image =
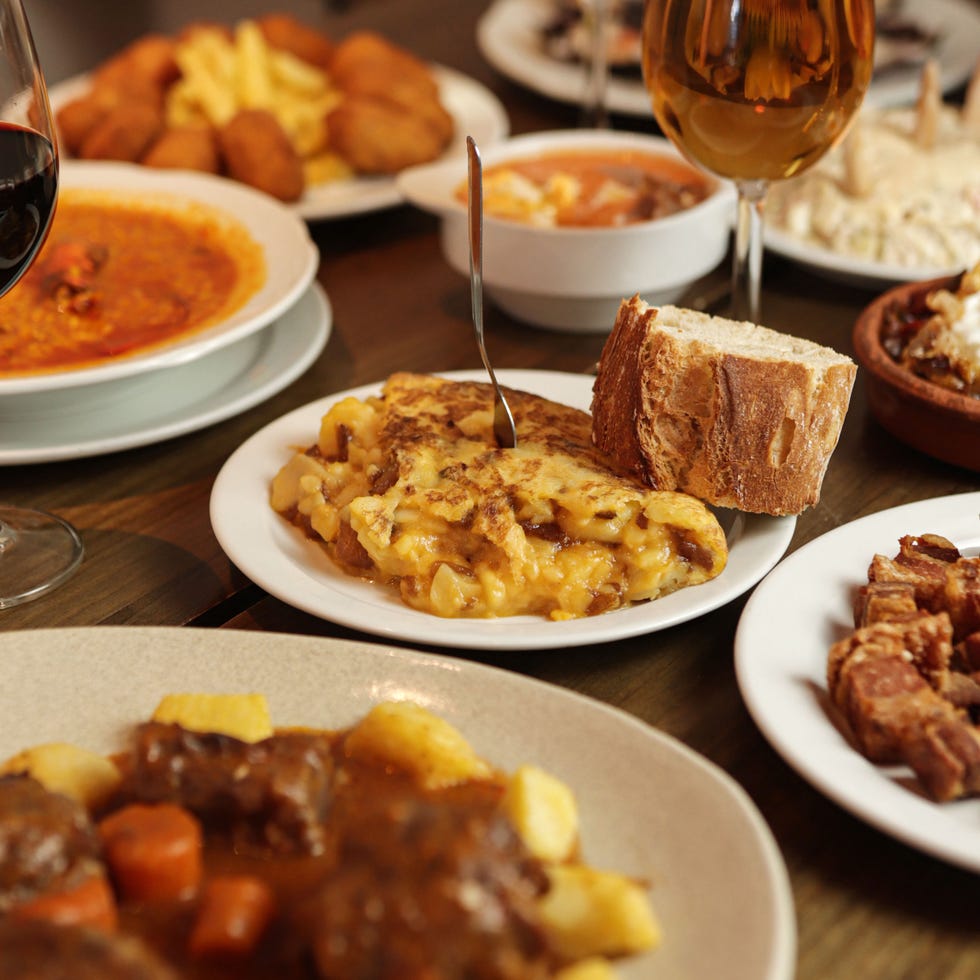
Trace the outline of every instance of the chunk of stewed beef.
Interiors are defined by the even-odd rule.
[[[43,920],[16,921],[0,918],[0,976],[5,980],[178,980],[177,974],[151,954],[138,940],[82,927],[59,925]]]
[[[0,914],[47,891],[71,887],[92,871],[100,853],[98,839],[86,809],[69,797],[49,791],[38,781],[27,775],[0,776]],[[8,976],[0,970],[0,977]]]
[[[429,977],[445,980],[534,980],[552,976],[554,965],[535,919],[534,902],[547,886],[541,866],[530,857],[500,808],[500,788],[474,784],[427,794],[406,781],[399,792],[389,783],[384,794],[372,793],[370,783],[358,787],[355,779],[331,813],[331,826],[338,842],[338,868],[323,881],[311,915],[314,956],[321,980],[400,980]]]
[[[146,802],[175,801],[193,812],[205,823],[230,827],[233,839],[244,846],[250,841],[269,846],[279,852],[320,853],[326,843],[323,822],[329,808],[334,768],[329,741],[324,735],[285,732],[256,743],[247,743],[223,734],[191,732],[176,725],[151,722],[138,726],[121,797]]]

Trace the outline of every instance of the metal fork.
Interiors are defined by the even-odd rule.
[[[484,310],[482,281],[483,221],[482,166],[478,148],[472,136],[467,136],[468,174],[468,204],[472,317],[478,346],[483,363],[493,385],[494,399],[493,432],[500,448],[517,448],[517,436],[513,415],[492,368],[485,345],[483,316]]]

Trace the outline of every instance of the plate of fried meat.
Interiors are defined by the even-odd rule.
[[[971,871],[980,871],[980,671],[980,493],[974,492],[911,503],[873,514],[828,532],[795,552],[764,579],[745,607],[735,638],[736,671],[743,698],[764,735],[785,760],[824,794],[876,828],[924,852]]]

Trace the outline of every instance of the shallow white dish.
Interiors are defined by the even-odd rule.
[[[483,287],[489,299],[516,318],[543,327],[578,332],[610,332],[621,301],[637,293],[654,306],[677,301],[696,280],[717,266],[728,251],[730,223],[735,210],[735,196],[731,184],[706,176],[712,191],[702,202],[666,217],[615,227],[534,227],[527,223],[486,216],[483,223]],[[467,161],[460,158],[408,169],[398,176],[398,187],[409,202],[441,216],[441,247],[448,264],[461,275],[469,277],[469,228],[466,202],[458,199],[455,192],[467,179]],[[656,135],[598,130],[573,129],[536,132],[501,141],[480,154],[484,168],[535,155],[570,150],[639,152],[687,164],[669,141]]]
[[[509,78],[544,96],[566,103],[580,104],[586,91],[587,75],[584,66],[559,61],[547,54],[539,43],[541,26],[551,19],[554,7],[549,0],[494,0],[478,23],[476,38],[482,54],[492,66]],[[938,31],[942,37],[936,52],[943,91],[949,91],[963,84],[969,77],[977,63],[980,29],[980,10],[968,0],[932,0],[914,5],[914,20],[926,29]],[[913,102],[918,94],[920,66],[893,68],[875,77],[866,99],[869,105],[892,105]],[[640,79],[611,75],[607,87],[607,105],[612,111],[637,116],[652,116],[650,100]]]
[[[766,249],[805,266],[817,275],[844,284],[877,291],[905,282],[930,280],[936,278],[951,276],[963,271],[962,267],[924,267],[904,266],[866,260],[836,252],[804,241],[770,225],[764,231]]]
[[[664,931],[662,948],[616,965],[621,980],[716,976],[731,980],[791,980],[796,948],[795,918],[785,865],[769,830],[748,795],[727,774],[674,739],[607,705],[517,674],[456,659],[350,641],[253,632],[172,628],[89,627],[80,629],[17,631],[0,635],[0,669],[7,705],[0,722],[0,758],[39,741],[70,741],[100,752],[119,749],[127,729],[151,713],[163,694],[180,691],[265,693],[274,724],[336,728],[352,724],[380,700],[414,700],[455,724],[480,753],[506,770],[531,761],[567,781],[580,803],[584,856],[595,866],[636,874],[653,882],[651,898]]]
[[[481,146],[490,145],[509,133],[509,120],[504,106],[490,90],[470,77],[447,67],[432,65],[432,70],[439,85],[440,97],[455,122],[455,135],[444,156],[465,154],[465,137],[472,134]],[[298,203],[283,206],[307,220],[340,218],[387,208],[404,203],[394,178],[387,176],[363,176],[337,182],[310,186]],[[86,74],[73,77],[51,87],[49,94],[54,111],[88,90],[90,76]]]
[[[198,202],[233,216],[262,248],[266,263],[266,279],[261,288],[225,320],[158,347],[83,368],[0,377],[0,396],[17,395],[101,383],[190,362],[236,342],[267,325],[296,302],[313,280],[320,256],[302,220],[273,199],[235,182],[214,176],[181,171],[152,170],[131,164],[72,160],[62,162],[60,182],[62,188],[75,187],[119,192],[123,200],[175,197]]]
[[[728,566],[716,579],[653,601],[594,617],[558,622],[527,616],[486,619],[445,619],[406,607],[395,592],[346,575],[333,564],[322,547],[274,512],[268,502],[271,480],[296,448],[314,442],[321,418],[331,404],[350,394],[359,398],[380,392],[380,382],[324,398],[295,410],[257,432],[227,459],[213,486],[210,511],[213,531],[228,557],[243,573],[280,600],[321,618],[384,637],[463,649],[527,649],[566,648],[654,632],[705,614],[742,594],[756,583],[783,555],[792,537],[796,518],[770,518],[753,515],[722,515],[728,531],[730,555]],[[500,383],[588,411],[593,380],[590,376],[541,371],[497,370]],[[444,377],[482,380],[487,376],[479,371],[444,372]]]
[[[936,533],[951,539],[963,552],[975,554],[980,544],[980,492],[921,501],[876,513],[830,531],[796,551],[777,566],[758,587],[746,605],[737,630],[735,648],[737,679],[746,705],[765,737],[790,765],[821,792],[869,824],[918,849],[974,872],[980,872],[980,799],[935,804],[914,788],[910,770],[900,767],[878,767],[863,757],[851,743],[846,726],[830,703],[826,688],[826,657],[831,644],[853,630],[851,603],[854,590],[867,581],[866,572],[874,553],[895,555],[901,535]]]
[[[154,372],[84,387],[0,398],[0,466],[80,458],[146,445],[195,431],[238,414],[278,393],[303,373],[323,350],[332,326],[332,309],[321,287],[314,282],[295,305],[267,327],[186,364],[162,368]]]

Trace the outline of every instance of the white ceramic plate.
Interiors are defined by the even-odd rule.
[[[509,121],[505,108],[491,91],[473,79],[450,68],[434,65],[432,69],[439,86],[441,99],[455,121],[455,135],[444,156],[465,154],[465,137],[471,134],[481,147],[490,145],[509,134]],[[371,177],[365,176],[332,183],[310,186],[300,201],[284,207],[307,220],[340,218],[391,207],[404,202],[393,177],[383,176]],[[53,110],[57,109],[86,91],[90,83],[89,75],[80,75],[51,87],[49,94]]]
[[[854,747],[827,694],[825,671],[829,646],[852,631],[851,601],[854,590],[867,581],[866,572],[874,553],[895,555],[901,535],[935,533],[948,537],[965,552],[975,554],[980,544],[980,491],[913,503],[867,516],[829,532],[799,549],[777,566],[758,587],[746,605],[737,630],[735,648],[737,677],[743,697],[762,733],[790,765],[828,797],[873,826],[914,847],[975,872],[980,872],[980,799],[937,805],[914,789],[910,771],[901,767],[879,767],[868,761]]]
[[[81,458],[150,444],[195,431],[238,414],[276,394],[303,373],[322,351],[332,327],[331,307],[319,284],[314,283],[293,307],[266,328],[190,363],[87,387],[0,398],[0,466]]]
[[[271,480],[297,447],[314,442],[321,418],[331,404],[349,394],[359,398],[380,393],[380,382],[330,396],[297,409],[257,432],[228,459],[215,481],[211,501],[211,523],[220,545],[239,569],[274,596],[313,615],[382,637],[467,649],[526,649],[565,648],[649,633],[692,619],[724,604],[753,586],[780,558],[790,543],[796,519],[751,516],[728,514],[729,564],[718,578],[653,601],[594,617],[558,622],[527,616],[486,619],[445,619],[406,607],[394,591],[346,575],[331,562],[324,549],[273,511],[268,502]],[[501,383],[588,411],[593,380],[590,376],[541,371],[497,370]],[[483,380],[481,371],[446,372],[445,377]]]
[[[479,49],[488,62],[505,76],[537,93],[564,103],[580,104],[586,94],[588,81],[587,72],[582,65],[557,60],[544,51],[540,43],[541,27],[553,18],[554,5],[548,0],[494,0],[478,22],[476,38]],[[651,101],[640,80],[610,74],[607,82],[606,95],[607,107],[612,111],[637,116],[652,117]]]
[[[235,218],[263,249],[266,262],[266,279],[262,287],[225,320],[154,349],[82,368],[0,378],[0,396],[17,395],[96,384],[188,363],[238,341],[268,324],[294,304],[310,285],[317,270],[319,254],[302,219],[271,198],[229,180],[204,174],[150,169],[124,163],[65,161],[61,168],[61,186],[114,191],[124,199],[174,198],[199,202]]]
[[[822,277],[853,286],[879,291],[901,283],[926,280],[954,275],[963,271],[963,267],[947,267],[904,266],[861,259],[814,245],[774,227],[765,227],[765,247],[770,251],[801,264]]]
[[[680,743],[618,710],[560,688],[494,668],[439,656],[348,641],[256,632],[160,628],[92,627],[70,630],[36,630],[0,634],[0,675],[6,706],[0,721],[0,757],[44,741],[70,741],[101,752],[120,748],[127,728],[151,714],[162,694],[178,691],[265,693],[275,724],[334,728],[352,724],[379,700],[414,700],[455,724],[481,754],[508,770],[532,761],[570,784],[580,803],[584,857],[595,866],[634,873],[653,882],[651,898],[665,933],[661,949],[616,965],[621,980],[722,977],[726,980],[791,980],[795,957],[795,919],[785,866],[768,828],[745,792],[724,772]]]
[[[494,0],[478,24],[477,41],[481,52],[490,64],[507,77],[542,95],[567,103],[580,103],[586,90],[587,76],[584,66],[557,60],[543,50],[539,42],[541,27],[553,17],[553,4],[548,0]],[[914,19],[925,29],[939,32],[941,39],[936,52],[943,91],[949,91],[963,84],[974,70],[980,46],[980,10],[968,0],[931,0],[914,5]],[[916,65],[907,69],[893,68],[875,78],[866,100],[869,104],[892,105],[913,102],[917,96],[921,69]],[[610,75],[607,87],[607,105],[612,111],[637,116],[652,116],[650,99],[639,79]]]

